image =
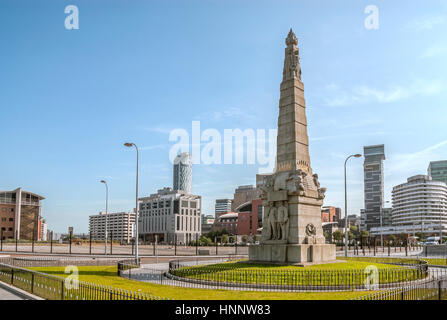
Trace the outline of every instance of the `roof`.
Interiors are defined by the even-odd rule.
[[[42,196],[35,193],[30,192],[23,190],[21,190],[22,194],[29,194],[38,198],[40,199],[38,200],[42,200],[46,198]],[[6,190],[0,191],[0,193],[15,193],[19,190],[17,189],[21,189],[22,188],[18,188],[14,190]]]
[[[238,217],[238,213],[234,212],[229,212],[231,213],[222,214],[224,215],[219,216],[218,220],[219,218],[219,220],[229,218],[236,218]]]

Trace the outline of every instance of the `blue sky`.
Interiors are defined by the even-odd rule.
[[[172,183],[172,172],[168,154],[173,143],[168,140],[169,132],[176,127],[191,131],[191,121],[200,121],[202,129],[214,128],[220,131],[237,128],[276,129],[285,38],[291,26],[299,39],[303,82],[305,86],[312,167],[319,175],[321,184],[328,188],[325,204],[343,207],[343,162],[347,155],[363,151],[364,145],[385,143],[385,196],[390,201],[392,186],[406,181],[407,176],[426,172],[429,160],[447,159],[447,39],[447,5],[445,1],[336,1],[230,1],[171,1],[99,1],[42,1],[2,0],[0,4],[0,93],[2,152],[0,159],[0,189],[7,190],[21,186],[25,189],[45,196],[43,211],[51,229],[62,232],[71,224],[77,232],[88,232],[88,216],[104,209],[104,187],[98,180],[105,179],[109,182],[111,211],[130,210],[134,205],[135,152],[122,146],[125,140],[134,142],[141,148],[140,195],[146,195]],[[231,197],[237,185],[255,184],[258,165],[223,165],[194,165],[193,192],[203,196],[204,213],[213,213],[215,198]],[[358,214],[363,205],[363,159],[352,159],[349,166],[349,212]],[[379,30],[369,30],[364,27],[365,7],[372,4],[379,8]],[[66,30],[64,7],[75,4],[79,9],[79,30]]]

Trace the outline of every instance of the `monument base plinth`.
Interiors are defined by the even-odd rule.
[[[332,262],[336,261],[335,245],[331,244],[260,244],[258,245],[253,245],[249,247],[249,262],[281,263],[283,264],[308,265]]]

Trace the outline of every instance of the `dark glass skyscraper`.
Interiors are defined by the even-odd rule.
[[[363,211],[362,209],[362,229],[370,230],[373,227],[381,227],[380,218],[384,202],[384,185],[383,162],[385,160],[384,145],[364,146],[364,200],[365,206]]]

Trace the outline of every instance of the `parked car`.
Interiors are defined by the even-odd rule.
[[[428,241],[423,245],[437,245],[440,244],[436,241]]]

